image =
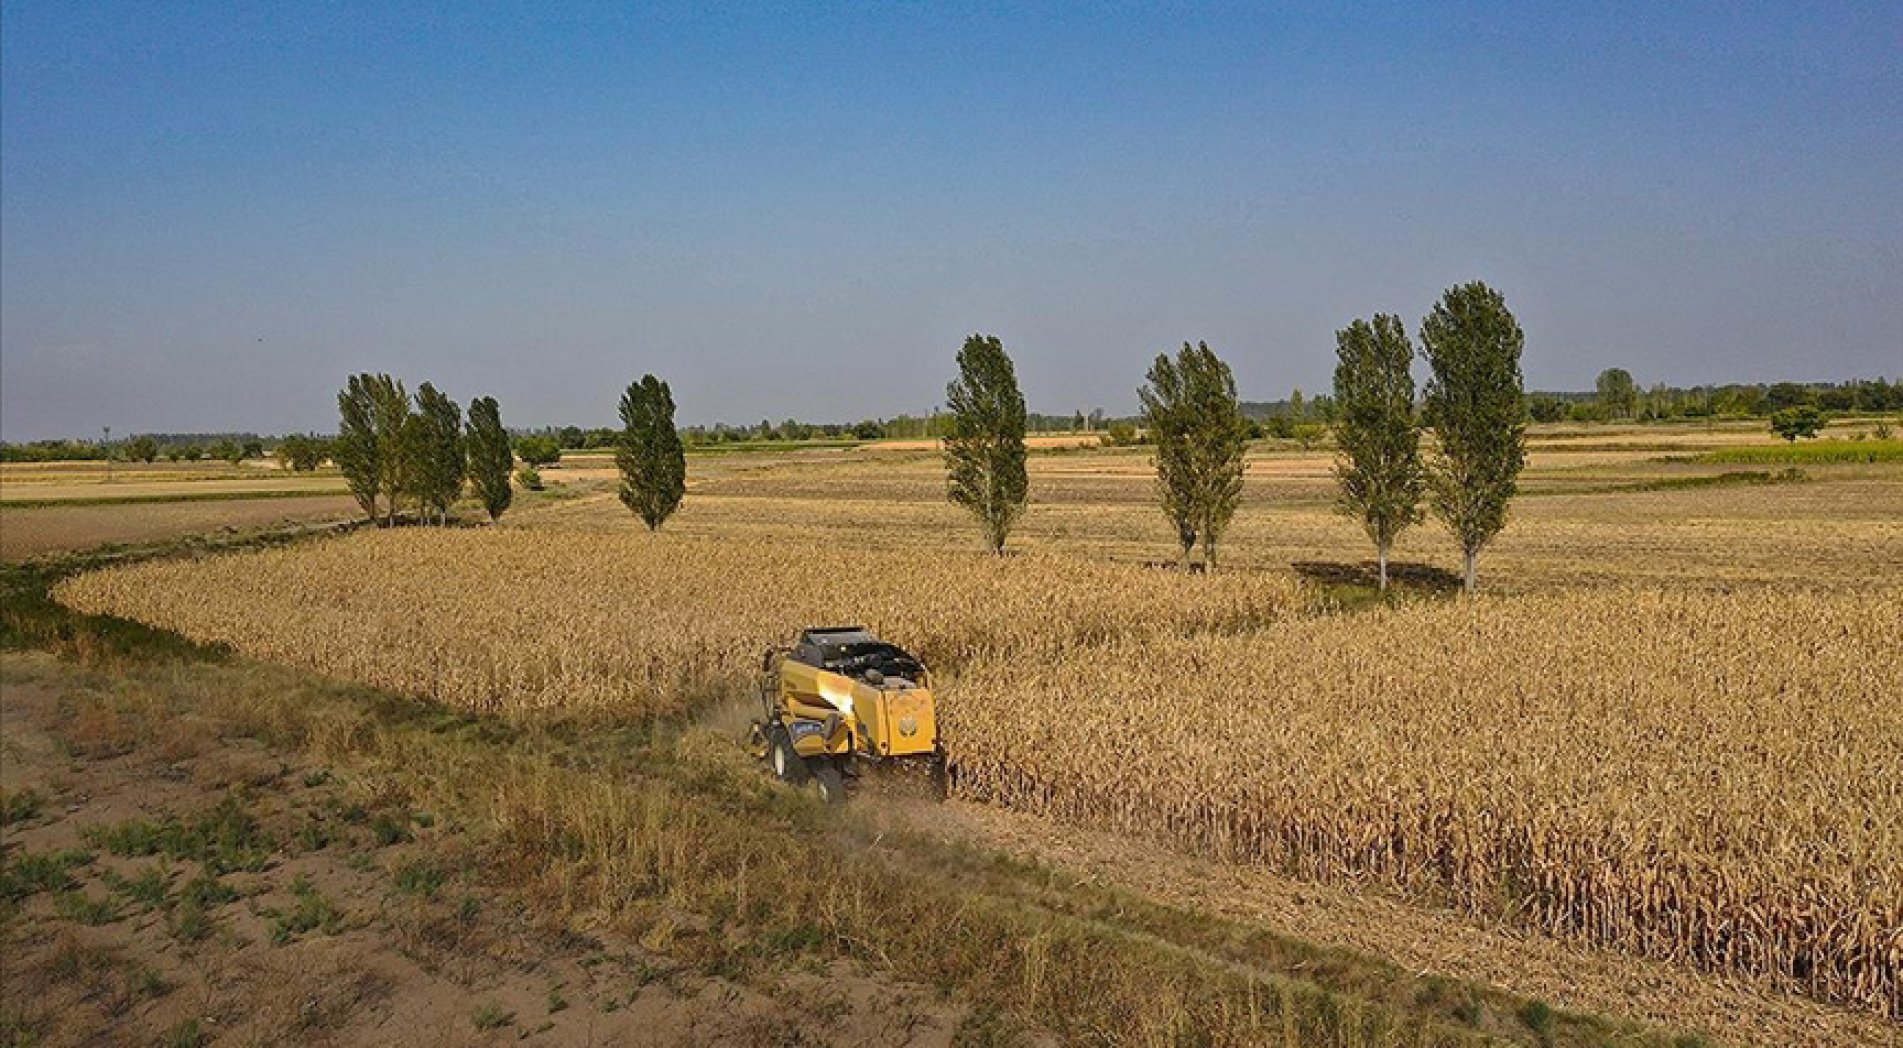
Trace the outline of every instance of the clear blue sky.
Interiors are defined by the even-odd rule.
[[[7,0],[0,21],[0,435],[8,439],[162,430],[331,428],[336,390],[351,370],[385,370],[468,397],[496,394],[511,425],[612,423],[619,388],[648,370],[671,380],[684,422],[854,418],[927,409],[941,399],[956,347],[973,330],[1002,336],[1035,410],[1130,409],[1148,359],[1186,339],[1205,339],[1231,362],[1249,399],[1327,388],[1336,327],[1379,310],[1418,319],[1445,286],[1479,277],[1502,289],[1526,328],[1529,385],[1585,389],[1603,366],[1627,366],[1642,383],[1903,376],[1903,4],[1336,5],[952,9],[958,5],[716,6],[305,3],[224,5]]]

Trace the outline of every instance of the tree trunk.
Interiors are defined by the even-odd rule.
[[[1464,591],[1472,594],[1477,588],[1477,550],[1469,549],[1464,552]]]
[[[1389,543],[1386,539],[1378,543],[1378,585],[1379,591],[1385,593],[1388,587],[1388,569]]]
[[[1213,573],[1216,565],[1216,552],[1217,542],[1213,532],[1205,532],[1203,541],[1204,549],[1204,574]]]

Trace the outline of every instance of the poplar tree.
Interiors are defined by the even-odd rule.
[[[480,397],[472,401],[468,410],[465,439],[470,483],[492,521],[497,519],[511,506],[513,494],[511,481],[514,459],[507,433],[500,420],[498,404],[494,397]]]
[[[1191,551],[1199,538],[1203,545],[1205,571],[1214,569],[1218,542],[1240,501],[1248,425],[1242,414],[1231,369],[1202,342],[1193,347],[1185,342],[1175,361],[1165,354],[1156,358],[1139,393],[1145,425],[1156,447],[1154,457],[1160,506],[1177,531],[1183,565],[1188,568]]]
[[[1377,313],[1372,323],[1359,319],[1337,332],[1337,365],[1334,375],[1335,434],[1339,451],[1334,472],[1340,485],[1339,510],[1356,518],[1377,548],[1379,589],[1387,589],[1389,552],[1396,536],[1423,517],[1420,507],[1425,481],[1419,453],[1419,435],[1415,423],[1415,384],[1410,370],[1414,350],[1399,316]]]
[[[970,511],[979,521],[988,550],[1001,554],[1009,534],[1028,502],[1028,478],[1026,470],[1026,409],[1012,362],[997,337],[975,334],[967,338],[957,357],[959,377],[946,387],[951,430],[943,439],[943,452],[948,471],[948,500]]]
[[[438,524],[447,524],[447,510],[460,496],[467,469],[467,460],[463,439],[461,410],[455,401],[425,381],[415,394],[416,412],[406,422],[406,481],[425,519],[433,516]]]
[[[675,405],[668,385],[649,374],[627,388],[619,404],[623,428],[616,443],[615,460],[621,475],[620,500],[637,514],[651,531],[657,531],[676,510],[684,497],[686,471],[683,445],[674,423]]]
[[[409,400],[402,383],[385,374],[364,373],[351,376],[338,398],[340,417],[339,434],[332,446],[332,457],[346,478],[348,488],[370,520],[377,520],[381,498],[385,524],[392,523],[402,486],[403,430],[409,414]]]
[[[1420,341],[1433,374],[1425,391],[1425,421],[1435,431],[1438,447],[1429,476],[1431,505],[1462,547],[1464,588],[1470,593],[1477,587],[1477,559],[1482,549],[1504,526],[1525,458],[1526,412],[1520,363],[1524,335],[1500,293],[1477,281],[1449,289],[1422,324]]]

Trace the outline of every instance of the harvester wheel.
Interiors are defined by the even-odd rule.
[[[788,734],[782,729],[776,729],[771,733],[770,758],[774,773],[783,780],[794,785],[804,784],[807,769],[804,761],[795,750]]]
[[[828,804],[839,804],[845,800],[845,784],[843,774],[837,765],[830,761],[826,761],[817,765],[812,771],[821,799]]]

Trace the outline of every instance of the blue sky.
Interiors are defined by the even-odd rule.
[[[10,439],[152,430],[327,429],[346,373],[382,369],[461,397],[496,394],[511,425],[610,424],[620,387],[649,370],[672,382],[683,422],[836,419],[921,411],[938,402],[965,334],[997,333],[1012,351],[1034,410],[1131,409],[1147,360],[1187,339],[1204,339],[1232,362],[1246,398],[1326,389],[1336,327],[1381,310],[1417,320],[1444,287],[1478,277],[1502,289],[1526,330],[1529,385],[1585,389],[1601,367],[1626,366],[1644,383],[1903,376],[1903,4],[1036,6],[1032,7],[713,5],[97,4],[10,0],[0,10],[0,436]]]

